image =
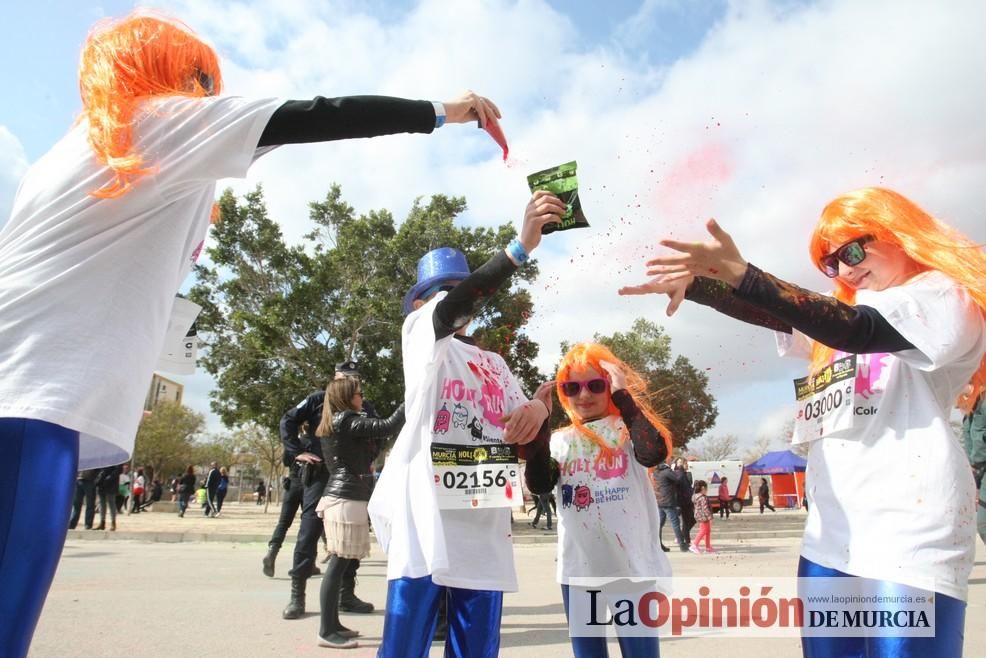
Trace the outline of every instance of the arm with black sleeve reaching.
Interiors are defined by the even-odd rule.
[[[495,123],[501,114],[493,102],[472,92],[468,92],[455,100],[442,103],[374,95],[351,96],[333,98],[317,97],[311,100],[289,100],[275,110],[264,129],[258,143],[259,148],[283,145],[372,137],[400,133],[429,133],[447,123],[461,123],[477,121],[482,128],[489,122]]]
[[[732,240],[714,221],[710,219],[709,230],[715,240],[708,243],[687,243],[662,240],[662,244],[683,253],[650,260],[648,274],[656,277],[643,285],[621,288],[620,295],[649,294],[667,294],[671,299],[666,313],[673,314],[685,298],[711,307],[725,314],[749,323],[786,333],[796,330],[816,341],[831,348],[854,354],[899,351],[914,348],[876,309],[868,306],[846,304],[833,297],[804,289],[770,275],[742,259]],[[713,277],[696,276],[697,272],[714,273]]]

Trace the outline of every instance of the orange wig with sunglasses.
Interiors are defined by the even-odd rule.
[[[133,120],[139,104],[154,97],[175,95],[197,97],[218,94],[223,87],[217,54],[188,28],[176,20],[150,15],[145,12],[135,12],[122,19],[98,24],[88,36],[81,57],[79,79],[83,110],[80,119],[88,123],[88,140],[99,161],[115,171],[115,180],[90,194],[100,198],[114,198],[126,193],[137,179],[152,172],[153,168],[133,149]]]
[[[615,365],[622,370],[626,378],[626,389],[649,422],[664,436],[668,456],[672,451],[672,443],[671,434],[664,422],[653,410],[648,401],[647,386],[645,380],[635,371],[613,354],[609,348],[599,343],[579,343],[570,349],[563,357],[556,374],[556,392],[561,405],[575,428],[582,434],[594,442],[601,450],[600,459],[607,456],[614,450],[606,445],[601,437],[586,426],[574,410],[569,398],[562,393],[562,383],[571,379],[571,373],[591,367],[608,380],[607,370],[600,364],[604,361]],[[607,410],[608,415],[620,415],[619,410],[610,398]]]
[[[856,190],[839,196],[825,207],[813,233],[809,247],[810,257],[817,267],[821,268],[821,259],[838,246],[867,234],[877,240],[898,245],[919,267],[920,271],[938,270],[966,289],[974,301],[986,315],[986,256],[980,247],[962,234],[937,220],[912,201],[897,192],[885,188],[872,187]],[[812,366],[814,371],[828,363],[834,350],[816,342],[813,347]],[[855,304],[856,290],[835,278],[835,297],[848,304]],[[974,378],[983,381],[986,364],[985,358]]]

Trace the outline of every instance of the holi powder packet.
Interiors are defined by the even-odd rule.
[[[503,161],[506,162],[508,158],[509,150],[508,144],[499,122],[494,119],[486,123],[485,129],[495,142],[499,145],[502,150]]]
[[[588,227],[589,224],[583,212],[578,193],[577,173],[577,163],[573,161],[532,174],[528,176],[528,183],[531,191],[542,190],[548,191],[559,197],[562,202],[566,204],[566,212],[562,215],[561,223],[551,223],[542,227],[542,234],[546,234],[560,230]]]

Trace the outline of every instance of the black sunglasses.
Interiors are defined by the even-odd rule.
[[[863,245],[874,240],[874,236],[866,235],[844,244],[837,249],[832,253],[825,256],[821,257],[819,263],[825,275],[831,278],[836,278],[839,274],[839,261],[849,266],[853,267],[861,263],[866,257],[866,252]]]
[[[594,394],[600,394],[606,391],[607,387],[607,381],[601,377],[586,381],[566,381],[560,383],[560,387],[563,394],[567,397],[574,397],[578,396],[583,387],[584,387]]]

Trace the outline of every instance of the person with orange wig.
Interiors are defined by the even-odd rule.
[[[713,219],[707,224],[712,240],[698,244],[663,239],[661,244],[678,252],[648,260],[650,282],[621,289],[620,294],[667,294],[669,315],[687,298],[729,315],[776,331],[780,353],[811,359],[810,376],[797,383],[800,401],[794,439],[810,443],[806,479],[809,513],[802,545],[798,575],[807,578],[856,578],[845,585],[886,595],[934,592],[934,637],[894,637],[901,629],[858,631],[859,637],[815,637],[803,632],[803,654],[809,658],[852,656],[930,656],[954,658],[961,656],[968,582],[973,563],[975,487],[967,459],[949,424],[950,407],[967,381],[982,377],[986,363],[986,255],[978,245],[937,220],[902,194],[875,186],[840,195],[825,207],[810,240],[810,259],[836,284],[833,296],[817,294],[781,280],[745,261],[730,236]],[[804,586],[810,593],[824,581],[806,581]]]
[[[294,100],[221,96],[223,81],[217,53],[187,27],[170,18],[140,12],[95,26],[83,48],[79,72],[82,112],[72,129],[28,170],[15,197],[11,216],[0,231],[0,445],[4,451],[0,474],[0,656],[25,656],[63,546],[76,471],[122,463],[130,456],[147,386],[162,348],[175,293],[198,254],[212,216],[217,178],[243,177],[255,159],[276,146],[410,132],[429,133],[446,123],[495,124],[500,112],[491,101],[470,92],[448,103],[370,96]]]
[[[956,405],[963,414],[962,430],[963,434],[963,444],[972,467],[977,490],[977,505],[976,524],[981,540],[986,544],[986,476],[986,415],[986,377],[977,377],[967,385],[960,396]]]
[[[645,380],[601,343],[579,343],[564,355],[554,380],[541,386],[554,388],[571,425],[551,433],[550,442],[538,439],[524,447],[526,484],[532,493],[543,494],[558,488],[558,546],[557,575],[570,625],[571,641],[576,658],[606,658],[606,636],[592,637],[575,621],[582,617],[574,611],[590,604],[586,578],[603,587],[621,579],[651,579],[670,576],[670,563],[662,551],[654,551],[660,525],[656,501],[647,470],[667,460],[671,450],[671,435],[661,418],[650,408]],[[618,631],[623,658],[659,656],[658,635],[643,637],[624,636]]]

